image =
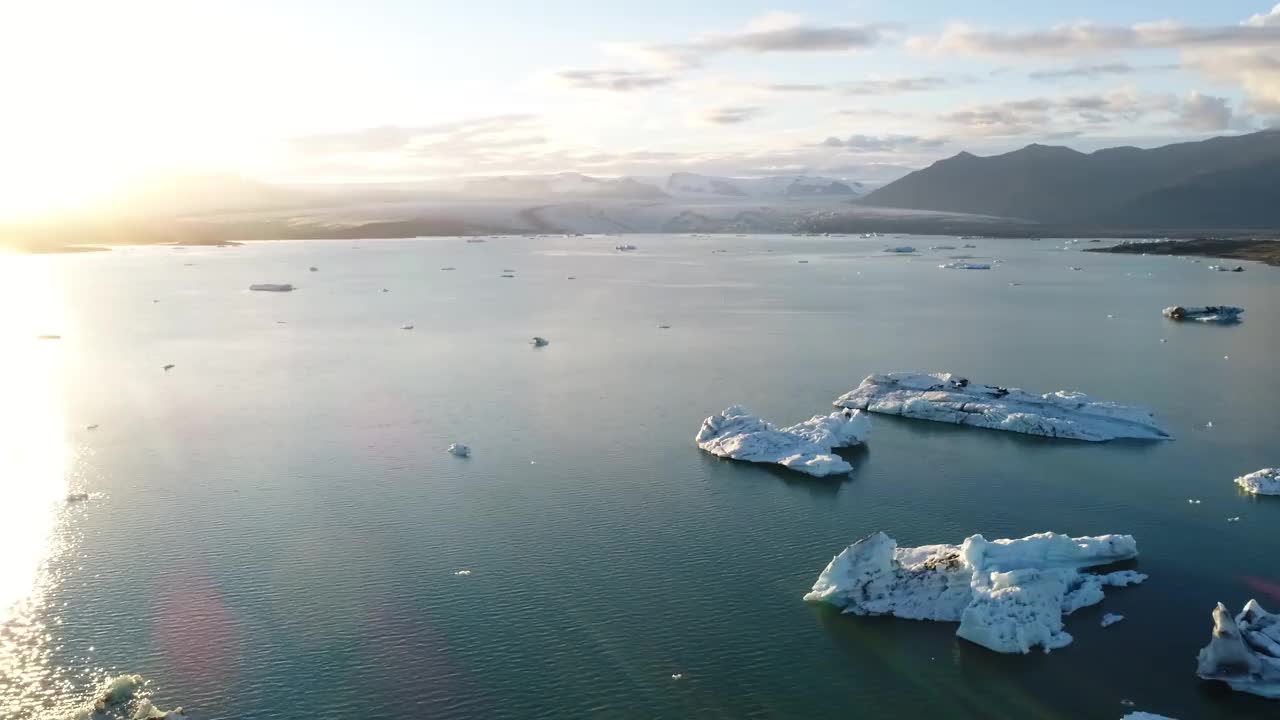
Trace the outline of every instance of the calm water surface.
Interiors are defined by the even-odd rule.
[[[1230,480],[1279,461],[1280,274],[1260,265],[1234,275],[1180,258],[1083,254],[1059,241],[978,241],[978,249],[891,256],[880,249],[907,241],[923,249],[944,239],[635,236],[637,252],[615,253],[610,237],[283,242],[200,249],[139,248],[83,255],[1,258],[0,479],[6,498],[0,536],[0,718],[49,718],[83,703],[105,676],[140,672],[160,706],[185,705],[195,718],[789,718],[793,717],[1116,718],[1135,707],[1186,718],[1276,717],[1280,704],[1221,691],[1194,678],[1195,653],[1208,640],[1213,603],[1280,605],[1280,499],[1244,497]],[[1075,644],[1049,655],[1001,656],[955,638],[955,625],[845,616],[800,599],[839,549],[877,529],[909,545],[1040,533],[1134,533],[1149,580],[1067,618]],[[703,417],[738,402],[782,424],[809,417],[873,371],[955,371],[977,380],[1043,392],[1064,387],[1154,409],[1177,441],[1089,445],[874,416],[870,445],[849,455],[856,469],[847,479],[819,480],[700,454],[691,441]],[[1247,319],[1235,328],[1168,323],[1159,309],[1174,304],[1243,304]],[[1004,261],[989,272],[939,270],[941,257],[963,253]],[[292,294],[247,293],[252,282],[294,282]],[[474,448],[466,461],[443,452],[455,440]],[[1100,629],[1103,612],[1125,614],[1124,623]],[[88,502],[62,503],[67,492],[91,492]]]

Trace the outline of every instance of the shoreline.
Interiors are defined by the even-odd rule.
[[[1084,249],[1088,252],[1124,254],[1177,255],[1254,261],[1273,266],[1280,266],[1280,240],[1259,238],[1197,238],[1188,240],[1167,240],[1124,243],[1106,247]]]

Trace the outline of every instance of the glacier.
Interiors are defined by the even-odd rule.
[[[1173,306],[1162,309],[1163,316],[1170,319],[1182,321],[1187,320],[1205,323],[1228,324],[1239,322],[1244,309],[1237,306]]]
[[[849,546],[829,562],[804,600],[831,604],[844,612],[859,615],[889,615],[905,619],[959,622],[957,636],[1000,653],[1027,653],[1037,645],[1047,652],[1071,644],[1072,636],[1063,629],[1062,616],[1102,601],[1105,587],[1141,583],[1147,576],[1130,570],[1097,575],[1080,571],[1085,568],[1137,557],[1136,540],[1127,534],[1072,538],[1058,533],[1041,533],[1018,539],[987,540],[981,535],[971,535],[959,545],[944,544],[902,548],[887,534],[879,531]]]
[[[1234,479],[1235,483],[1250,494],[1280,495],[1280,469],[1272,468],[1265,468]]]
[[[705,419],[695,437],[695,442],[700,449],[720,457],[751,462],[772,463],[800,472],[819,477],[852,471],[851,465],[831,452],[833,448],[854,446],[865,442],[870,433],[870,422],[865,414],[856,410],[841,410],[826,416],[816,415],[808,420],[789,427],[777,428],[738,404]]]
[[[1267,698],[1280,699],[1280,615],[1268,613],[1257,601],[1251,599],[1234,619],[1222,603],[1218,603],[1212,614],[1214,623],[1210,642],[1199,653],[1197,660],[1197,675],[1203,679],[1224,681],[1234,690],[1259,695]]]
[[[923,374],[899,372],[868,375],[857,388],[837,398],[833,404],[839,407],[934,421],[1058,438],[1098,441],[1126,438],[1157,440],[1172,439],[1147,409],[1096,400],[1080,392],[1062,391],[1037,395],[1019,389],[977,384],[952,373]]]

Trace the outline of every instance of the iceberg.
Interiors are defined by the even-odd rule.
[[[1097,441],[1127,438],[1155,440],[1172,439],[1147,409],[1094,400],[1080,392],[1060,391],[1038,395],[1014,388],[975,384],[964,378],[950,373],[922,374],[900,372],[868,375],[857,388],[837,398],[834,406],[934,421],[1058,438]]]
[[[896,247],[886,248],[883,252],[892,253],[912,253],[917,252],[915,248],[911,246],[900,246]]]
[[[535,347],[543,347],[548,345],[550,341],[545,338],[538,336],[534,336],[529,343]]]
[[[451,454],[458,457],[470,457],[471,451],[468,446],[456,443],[451,443],[448,448],[447,451]]]
[[[1233,620],[1223,603],[1218,603],[1213,612],[1214,626],[1210,643],[1200,651],[1198,656],[1197,675],[1205,680],[1220,680],[1227,683],[1233,690],[1255,694],[1267,698],[1280,699],[1280,615],[1268,613],[1252,598]]]
[[[842,410],[826,416],[816,415],[809,420],[780,429],[736,405],[705,419],[694,440],[699,448],[716,456],[749,462],[774,463],[796,471],[819,477],[852,471],[852,465],[831,453],[833,448],[854,446],[865,442],[870,433],[870,423],[866,415],[856,410]]]
[[[829,603],[846,613],[871,616],[888,615],[906,619],[958,622],[957,636],[1000,653],[1027,653],[1037,645],[1047,652],[1071,644],[1072,636],[1063,630],[1062,616],[1102,601],[1105,587],[1142,583],[1147,576],[1130,570],[1103,574],[1081,573],[1082,569],[1137,557],[1136,540],[1127,534],[1072,538],[1058,533],[1041,533],[1018,539],[987,540],[981,535],[971,535],[959,545],[944,544],[905,548],[881,531],[852,544],[831,560],[804,600]]]
[[[98,691],[93,703],[73,711],[66,716],[68,720],[111,720],[117,718],[121,720],[180,720],[187,717],[182,708],[166,711],[154,706],[149,699],[140,697],[145,681],[141,675],[121,675],[106,681]]]
[[[1100,622],[1101,627],[1108,627],[1124,620],[1125,616],[1106,612]]]
[[[254,291],[277,292],[291,292],[296,288],[291,284],[258,283],[249,285],[249,290]]]
[[[978,270],[990,270],[992,266],[990,263],[973,263],[957,261],[951,262],[939,265],[940,268],[947,269]]]
[[[1198,322],[1209,323],[1228,324],[1241,321],[1239,316],[1244,312],[1243,308],[1232,306],[1205,306],[1195,307],[1171,306],[1163,309],[1162,313],[1164,317],[1175,320],[1193,320]]]
[[[1254,494],[1271,495],[1280,495],[1280,469],[1272,468],[1265,468],[1234,479],[1235,483],[1247,492]]]

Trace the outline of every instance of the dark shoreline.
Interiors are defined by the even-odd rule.
[[[1182,255],[1255,261],[1274,266],[1280,266],[1280,240],[1257,238],[1198,238],[1189,240],[1166,240],[1160,241],[1127,243],[1106,247],[1085,249],[1088,252],[1127,254]]]

